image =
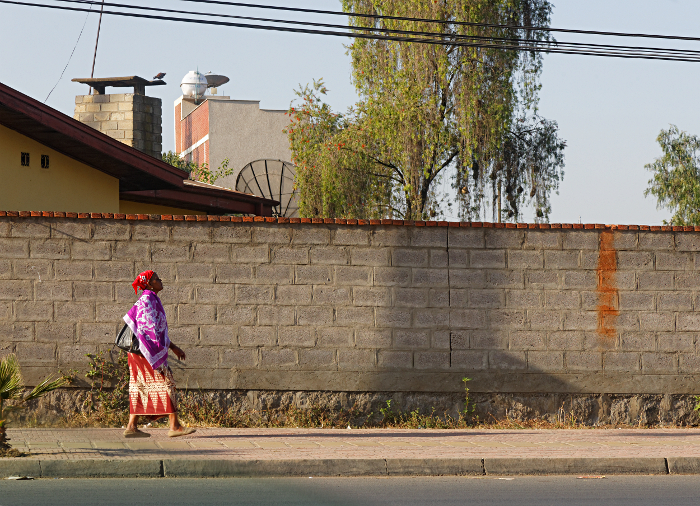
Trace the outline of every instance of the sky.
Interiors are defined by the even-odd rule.
[[[700,135],[697,89],[700,78],[700,64],[563,55],[545,55],[539,110],[544,117],[558,122],[561,137],[567,141],[565,174],[558,195],[552,195],[551,223],[660,224],[671,216],[669,210],[658,210],[655,198],[643,196],[651,174],[643,167],[662,154],[655,137],[672,123],[690,133]],[[148,89],[148,94],[163,99],[163,148],[167,151],[174,147],[173,101],[180,95],[179,82],[190,69],[223,74],[232,79],[218,91],[235,99],[260,100],[261,108],[286,109],[294,98],[294,89],[321,77],[329,89],[327,100],[335,110],[343,111],[358,99],[350,79],[350,61],[341,38],[183,24],[174,22],[103,16],[94,77],[137,75],[148,78],[165,71],[167,86]],[[3,28],[0,32],[0,82],[72,116],[75,95],[87,93],[86,86],[71,82],[72,77],[90,77],[98,15],[0,4]],[[610,31],[699,36],[700,2],[694,0],[554,0],[552,27]],[[245,15],[344,23],[346,19],[239,8],[227,12]],[[340,10],[340,2],[333,0],[257,0],[261,4]],[[202,4],[160,0],[122,0],[131,4],[197,10]],[[654,45],[700,50],[700,43],[652,41]],[[638,45],[640,39],[598,38],[595,42]],[[584,40],[571,35],[556,34],[560,41]],[[221,9],[204,5],[211,12]],[[530,214],[522,221],[533,221]]]

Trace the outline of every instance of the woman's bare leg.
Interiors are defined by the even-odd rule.
[[[171,413],[169,416],[169,420],[170,430],[174,431],[178,431],[182,429],[182,427],[178,419],[177,413]]]
[[[127,430],[135,430],[137,429],[138,415],[132,414],[130,414],[129,419],[128,425],[127,426]]]

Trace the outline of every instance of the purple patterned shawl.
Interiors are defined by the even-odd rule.
[[[123,318],[126,323],[139,340],[140,351],[155,371],[162,366],[167,366],[168,351],[170,343],[165,311],[159,298],[152,290],[144,290],[140,298]]]

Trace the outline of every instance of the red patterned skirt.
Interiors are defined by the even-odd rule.
[[[176,386],[170,369],[166,367],[165,374],[155,371],[144,357],[140,354],[128,353],[128,362],[130,374],[129,383],[130,414],[143,415],[154,420],[177,412],[177,401]]]

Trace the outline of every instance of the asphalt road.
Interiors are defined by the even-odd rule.
[[[249,479],[134,479],[89,480],[78,479],[19,481],[0,481],[0,506],[45,505],[91,505],[158,504],[163,506],[208,504],[283,505],[330,505],[334,506],[357,505],[467,505],[512,506],[516,505],[559,506],[598,505],[671,506],[696,505],[700,503],[700,479],[695,476],[616,476],[603,479],[579,479],[572,477],[461,478],[457,477],[411,478],[333,478]]]

